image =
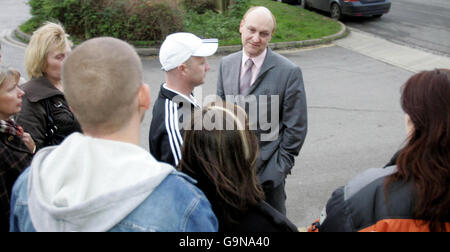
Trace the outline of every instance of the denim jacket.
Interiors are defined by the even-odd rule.
[[[186,175],[177,171],[173,171],[136,209],[109,230],[103,231],[118,232],[214,232],[218,231],[218,223],[216,217],[212,211],[210,204],[202,192],[194,186],[195,181]],[[27,169],[18,179],[13,189],[11,204],[10,232],[36,232],[30,217],[29,212],[27,193],[27,186],[30,169]]]

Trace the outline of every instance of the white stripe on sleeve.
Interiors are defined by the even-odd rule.
[[[167,98],[165,101],[165,126],[169,140],[170,145],[172,152],[176,165],[178,165],[178,159],[177,154],[174,147],[174,144],[172,136],[170,129],[170,125],[169,121],[170,113],[171,109],[170,102]]]
[[[169,118],[169,122],[170,130],[171,134],[170,134],[173,140],[174,146],[176,151],[177,157],[175,160],[177,166],[181,158],[181,147],[179,142],[177,138],[177,132],[178,134],[180,133],[176,131],[175,126],[176,125],[178,125],[178,118],[175,117],[175,114],[177,110],[177,104],[172,101],[169,101],[169,111],[170,109]]]

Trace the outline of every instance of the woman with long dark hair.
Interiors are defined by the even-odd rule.
[[[264,193],[256,177],[256,161],[258,154],[258,138],[249,130],[249,126],[245,111],[236,105],[225,104],[213,105],[204,108],[202,113],[197,113],[193,118],[190,130],[185,131],[181,162],[179,168],[182,172],[186,173],[198,181],[197,185],[205,194],[210,202],[219,222],[219,232],[279,232],[297,231],[296,227],[284,216],[264,201]]]
[[[312,229],[323,231],[450,231],[450,69],[437,69],[432,71],[424,71],[411,77],[402,87],[401,105],[405,113],[405,126],[407,134],[406,144],[398,154],[395,160],[395,165],[381,169],[371,169],[351,180],[347,186],[340,188],[334,192],[325,209],[320,220],[312,225]]]

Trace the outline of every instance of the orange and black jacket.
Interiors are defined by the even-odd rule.
[[[413,214],[415,198],[413,182],[397,182],[389,185],[385,194],[385,178],[397,171],[396,166],[391,166],[384,169],[371,169],[357,176],[353,179],[345,186],[338,189],[333,193],[320,217],[309,229],[309,231],[330,232],[425,232],[429,231],[428,222],[421,220],[415,219]],[[446,226],[446,230],[450,232],[450,219],[447,215]]]

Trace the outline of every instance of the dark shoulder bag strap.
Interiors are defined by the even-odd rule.
[[[52,139],[58,128],[57,127],[54,123],[53,117],[50,106],[51,108],[50,100],[48,99],[43,100],[43,101],[46,112],[46,116],[47,116],[46,120],[47,126],[46,124],[45,135],[45,140],[44,145],[47,146],[52,145]]]

